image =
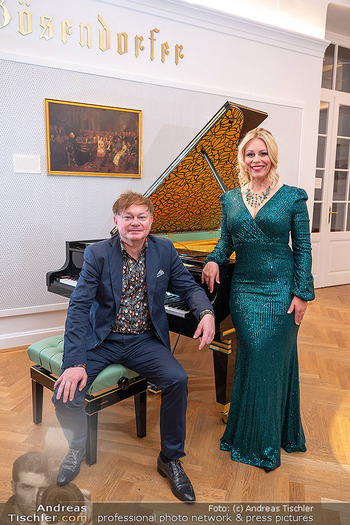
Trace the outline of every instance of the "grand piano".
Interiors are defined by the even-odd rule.
[[[267,117],[266,113],[229,102],[226,102],[144,194],[152,200],[154,207],[154,220],[151,233],[171,238],[184,264],[201,287],[201,274],[205,259],[215,246],[220,234],[221,212],[220,197],[222,193],[238,186],[237,151],[238,143],[247,131],[256,127]],[[228,412],[233,380],[236,342],[235,333],[229,313],[229,300],[230,284],[234,261],[234,255],[230,262],[220,267],[220,286],[216,286],[211,295],[204,285],[215,312],[216,333],[210,348],[213,352],[216,398],[224,421]],[[84,250],[90,244],[98,240],[66,241],[66,261],[62,268],[47,273],[46,278],[48,290],[68,298],[74,289],[83,263]],[[165,302],[170,331],[192,338],[197,322],[186,304],[174,294],[168,293]],[[111,235],[118,234],[113,228]]]

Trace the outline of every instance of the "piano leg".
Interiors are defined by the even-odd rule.
[[[222,416],[222,420],[226,423],[229,409],[234,376],[235,356],[235,339],[218,342],[214,340],[210,346],[210,348],[213,352],[216,398]]]

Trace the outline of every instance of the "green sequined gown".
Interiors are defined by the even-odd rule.
[[[223,209],[221,237],[216,247],[206,260],[223,264],[234,250],[237,257],[232,279],[230,302],[230,309],[237,336],[237,350],[235,375],[227,426],[221,441],[221,449],[230,451],[233,460],[261,467],[276,468],[280,465],[281,446],[286,452],[305,451],[305,439],[300,416],[300,411],[297,339],[298,327],[294,322],[294,313],[286,314],[294,295],[306,301],[314,299],[313,281],[311,273],[311,251],[308,214],[306,205],[307,195],[303,189],[283,185],[258,211],[256,217],[252,217],[244,202],[240,189],[231,190],[221,197]]]

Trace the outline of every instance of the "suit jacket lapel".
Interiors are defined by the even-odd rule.
[[[117,310],[118,312],[122,292],[122,288],[123,262],[121,249],[119,236],[112,238],[110,240],[109,258],[110,266],[111,283]]]
[[[158,267],[158,253],[155,242],[148,236],[148,246],[146,250],[146,275],[147,295],[150,313],[152,308],[156,286],[157,275]]]

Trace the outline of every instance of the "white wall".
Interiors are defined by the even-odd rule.
[[[0,176],[1,188],[1,258],[2,286],[0,310],[0,346],[7,347],[24,344],[62,330],[65,304],[63,299],[46,291],[45,278],[46,271],[58,269],[64,262],[65,240],[106,237],[112,225],[111,204],[126,187],[144,192],[227,99],[266,111],[270,115],[264,124],[275,134],[280,147],[280,170],[282,181],[304,187],[312,199],[316,150],[319,98],[322,60],[325,43],[320,39],[279,30],[263,25],[184,6],[182,2],[139,2],[78,0],[74,2],[46,0],[24,9],[32,13],[33,32],[25,36],[18,33],[18,5],[11,14],[12,20],[4,26],[4,17],[0,20],[1,84]],[[46,174],[44,98],[49,98],[139,109],[143,110],[143,178],[139,180],[124,178],[54,176]],[[155,47],[155,59],[151,60],[148,53],[136,59],[133,51],[121,56],[116,52],[116,34],[122,31],[131,36],[144,34],[146,47],[150,29],[159,28],[158,43],[167,40],[172,51],[176,43],[183,45],[184,58],[176,66],[172,52],[163,64],[160,59],[159,48]],[[13,154],[39,155],[41,160],[41,174],[14,174]],[[98,47],[98,14],[109,23],[113,37],[110,51],[102,52]],[[95,27],[91,49],[79,45],[78,26],[82,21]],[[40,17],[44,15],[52,16],[53,38],[48,40],[41,38]],[[61,42],[60,23],[69,17],[74,31],[66,45]]]

